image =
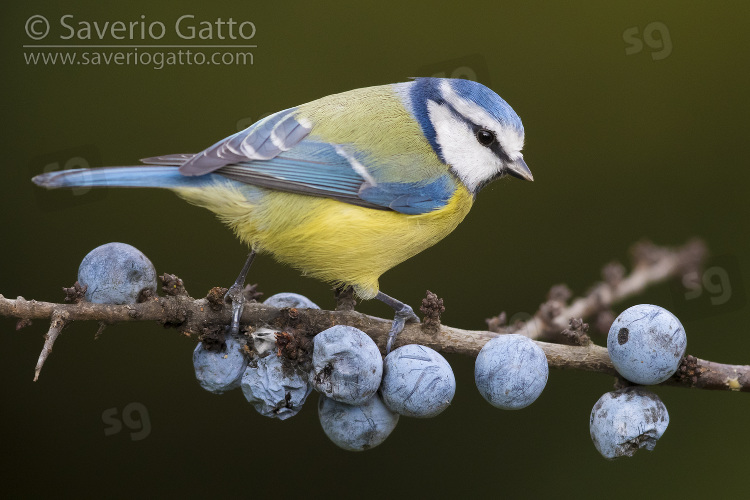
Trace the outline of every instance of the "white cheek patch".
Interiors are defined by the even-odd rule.
[[[429,118],[436,132],[436,141],[439,145],[446,163],[451,166],[454,172],[468,189],[473,192],[484,183],[498,174],[502,168],[502,164],[498,157],[488,148],[482,146],[477,142],[473,130],[463,121],[455,116],[449,107],[430,101],[427,104]]]
[[[514,160],[520,157],[520,153],[523,148],[524,138],[514,127],[501,127],[497,120],[484,109],[480,106],[473,102],[465,99],[460,96],[455,92],[447,81],[443,81],[440,85],[440,91],[445,101],[449,104],[460,114],[472,122],[478,125],[494,132],[499,143],[511,159]]]

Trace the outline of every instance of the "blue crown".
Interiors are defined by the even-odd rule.
[[[450,103],[446,102],[440,90],[441,83],[447,81],[455,93],[460,97],[481,107],[491,116],[500,123],[506,126],[510,125],[523,135],[523,126],[520,118],[510,106],[498,95],[493,91],[480,83],[469,80],[419,77],[415,79],[410,91],[410,97],[413,113],[420,125],[424,134],[437,154],[444,160],[440,147],[436,141],[436,132],[429,118],[427,104],[430,101],[453,108]]]

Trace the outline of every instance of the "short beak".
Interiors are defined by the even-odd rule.
[[[523,159],[524,158],[519,158],[516,160],[507,167],[507,173],[512,176],[520,179],[529,181],[533,181],[533,176],[530,170]]]

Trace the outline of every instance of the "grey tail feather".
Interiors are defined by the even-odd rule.
[[[146,158],[141,159],[140,161],[145,164],[168,166],[180,166],[195,156],[195,154],[186,154],[171,154],[165,155]]]

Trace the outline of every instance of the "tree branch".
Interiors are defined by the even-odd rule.
[[[639,242],[630,249],[634,264],[633,272],[626,276],[625,269],[621,264],[614,262],[606,265],[602,271],[604,281],[594,285],[587,296],[575,299],[570,305],[566,305],[571,293],[565,285],[557,285],[550,290],[547,300],[530,320],[521,324],[504,327],[501,317],[487,320],[491,330],[497,333],[518,333],[533,339],[561,341],[560,335],[572,318],[588,318],[598,314],[603,317],[597,323],[605,322],[607,331],[615,317],[610,310],[612,306],[639,294],[649,287],[675,277],[680,277],[700,269],[707,255],[705,244],[700,240],[695,239],[675,250],[657,246],[649,242]],[[600,331],[605,329],[599,325]]]
[[[643,243],[634,248],[636,264],[630,275],[626,276],[621,265],[610,265],[605,268],[605,281],[595,286],[587,296],[574,300],[568,307],[569,292],[553,286],[549,300],[542,305],[533,319],[524,325],[500,326],[489,321],[492,331],[470,331],[440,325],[437,297],[428,298],[428,302],[435,302],[435,318],[428,325],[407,324],[397,340],[397,345],[418,343],[442,352],[476,356],[487,341],[503,333],[519,333],[538,338],[554,338],[578,344],[574,345],[536,341],[546,354],[550,367],[586,371],[618,376],[605,348],[592,344],[587,334],[587,327],[580,318],[607,311],[615,303],[630,297],[652,285],[694,269],[703,259],[706,249],[697,241],[673,251]],[[37,367],[35,381],[60,331],[71,321],[96,321],[103,325],[122,322],[153,321],[172,328],[196,340],[223,330],[230,320],[231,312],[221,299],[224,290],[217,288],[211,290],[206,298],[194,299],[187,294],[179,278],[165,274],[162,279],[167,297],[144,297],[141,303],[126,305],[95,304],[81,301],[73,304],[61,304],[0,297],[0,315],[19,318],[19,327],[27,326],[34,319],[46,319],[52,322]],[[310,337],[332,326],[344,324],[358,328],[371,336],[383,352],[391,325],[391,320],[365,315],[346,308],[335,311],[304,309],[279,309],[256,303],[247,303],[240,322],[249,327],[249,333],[260,327],[269,327],[286,333],[283,347],[279,344],[280,352],[297,359],[293,346],[301,343],[289,342],[290,335]],[[750,366],[727,365],[686,356],[676,374],[662,384],[683,387],[750,392]]]

